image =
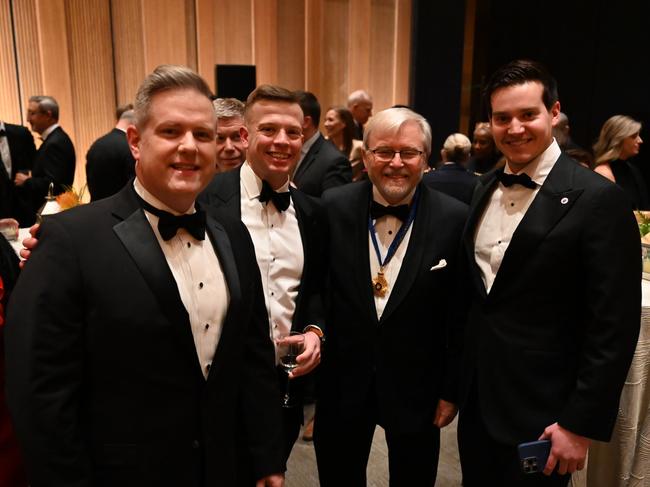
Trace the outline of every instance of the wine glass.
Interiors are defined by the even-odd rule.
[[[281,366],[288,374],[299,365],[296,359],[304,350],[304,335],[299,332],[293,331],[287,334],[280,335],[276,343],[279,360]],[[282,407],[288,408],[293,406],[290,395],[290,378],[287,376],[287,382],[283,399]]]

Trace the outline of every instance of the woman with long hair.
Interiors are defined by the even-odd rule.
[[[597,143],[593,146],[595,159],[595,171],[619,185],[627,194],[634,209],[648,209],[649,205],[648,190],[642,175],[638,168],[632,165],[629,160],[638,154],[643,141],[640,136],[641,123],[629,117],[622,115],[614,115],[603,124]]]
[[[354,121],[351,113],[347,108],[340,106],[336,106],[328,109],[325,118],[324,126],[326,134],[326,138],[331,142],[349,159],[352,169],[352,177],[353,181],[357,181],[363,177],[362,147],[362,141],[354,139],[355,127]]]

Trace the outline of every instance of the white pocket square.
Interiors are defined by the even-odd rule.
[[[440,261],[435,265],[430,268],[430,271],[438,270],[443,268],[447,266],[447,263],[445,259],[440,259]]]

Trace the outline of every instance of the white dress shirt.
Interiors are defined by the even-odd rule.
[[[207,378],[221,334],[223,323],[229,306],[229,293],[220,264],[208,235],[201,241],[195,239],[184,229],[179,229],[176,235],[166,242],[157,230],[159,217],[145,210],[145,215],[152,227],[174,278],[183,304],[188,314],[197,354],[204,377]],[[154,207],[176,215],[180,214],[169,208],[148,192],[136,177],[134,184],[137,194]],[[194,213],[195,209],[193,204],[187,213]]]
[[[506,188],[501,182],[497,183],[488,203],[479,222],[475,235],[475,247],[474,256],[481,273],[486,292],[490,291],[510,242],[515,231],[561,153],[560,149],[555,139],[548,148],[539,156],[528,164],[519,174],[525,173],[538,185],[534,190],[517,184]],[[507,163],[504,172],[512,174]]]
[[[242,221],[248,229],[254,244],[257,262],[260,270],[270,327],[270,336],[274,342],[279,336],[290,332],[304,264],[304,256],[301,236],[293,200],[285,211],[279,212],[272,202],[260,203],[259,198],[263,182],[253,171],[247,161],[242,166],[240,178],[241,210]],[[289,180],[283,186],[275,190],[280,192],[289,191]]]
[[[374,300],[377,316],[380,320],[392,292],[395,283],[399,274],[409,242],[413,225],[411,224],[395,253],[387,265],[383,268],[384,277],[389,285],[386,294],[382,297],[374,295]],[[381,259],[385,260],[388,250],[399,230],[403,222],[398,218],[392,215],[386,215],[373,221],[376,234],[378,247],[381,255]],[[372,280],[376,277],[379,271],[380,265],[372,240],[370,233],[368,233],[368,240],[370,259],[370,271]],[[384,199],[373,185],[373,200],[384,206],[389,206],[388,202]],[[409,204],[413,197],[414,192],[403,201],[397,204]]]

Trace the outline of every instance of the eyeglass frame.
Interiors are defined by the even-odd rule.
[[[414,148],[410,148],[399,150],[395,150],[391,148],[387,147],[378,147],[380,148],[369,149],[371,148],[365,149],[369,152],[372,153],[374,157],[381,161],[386,162],[390,162],[394,160],[396,154],[400,154],[400,161],[410,161],[422,156],[426,152]],[[375,153],[380,150],[389,151],[393,153],[389,159],[384,159],[379,156]],[[417,154],[412,157],[404,158],[401,153],[405,151],[412,151]]]

